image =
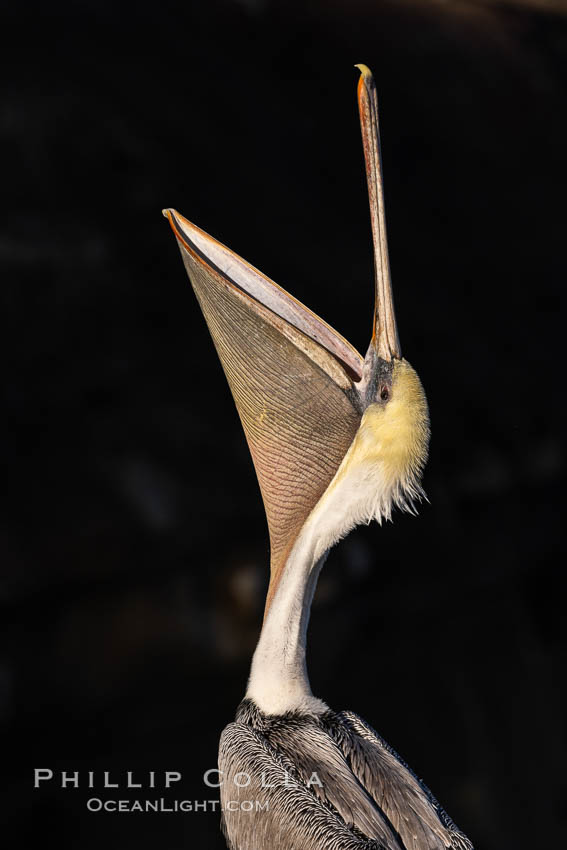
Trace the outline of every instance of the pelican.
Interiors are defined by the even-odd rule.
[[[358,524],[389,519],[394,506],[410,512],[423,493],[420,481],[428,450],[429,428],[427,400],[416,372],[402,356],[395,317],[386,236],[376,88],[370,69],[359,64],[358,100],[369,196],[375,267],[375,303],[372,338],[364,359],[341,335],[270,279],[172,209],[165,210],[233,395],[257,473],[268,522],[271,552],[270,577],[262,629],[252,662],[246,694],[220,739],[219,764],[223,832],[230,850],[443,850],[472,850],[472,844],[448,816],[426,786],[374,729],[352,711],[333,711],[311,692],[306,663],[306,632],[317,579],[330,548]]]

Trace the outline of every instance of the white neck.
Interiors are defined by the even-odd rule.
[[[280,582],[266,617],[254,656],[246,696],[254,701],[263,712],[270,714],[281,714],[290,710],[320,713],[328,708],[325,704],[312,695],[306,665],[306,637],[311,605],[319,573],[327,553],[316,554],[318,548],[314,535],[313,523],[308,523],[304,528],[286,563]]]
[[[307,629],[311,604],[320,570],[331,547],[357,524],[389,516],[395,496],[395,486],[385,481],[380,462],[368,456],[367,445],[370,438],[365,424],[366,413],[361,426],[333,480],[309,516],[290,554],[266,617],[254,656],[246,694],[265,714],[280,714],[292,710],[320,713],[327,709],[326,704],[312,695],[308,679],[305,654]]]

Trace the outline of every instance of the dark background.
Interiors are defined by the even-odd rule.
[[[215,767],[218,736],[241,698],[260,625],[269,549],[261,499],[234,406],[161,207],[172,206],[256,265],[319,313],[364,352],[372,323],[372,255],[353,63],[366,62],[374,71],[379,89],[390,252],[402,346],[426,385],[434,433],[425,484],[430,499],[417,518],[397,514],[392,525],[359,529],[334,551],[321,578],[311,622],[309,656],[313,690],[333,707],[355,709],[401,752],[480,849],[558,847],[566,841],[558,790],[563,774],[561,676],[565,656],[560,575],[564,546],[560,508],[565,403],[558,358],[565,332],[559,304],[564,284],[567,21],[564,3],[248,2],[135,4],[99,2],[16,3],[3,11],[1,128],[3,155],[1,255],[5,328],[3,478],[0,694],[5,728],[3,814],[25,847],[91,848],[222,847],[217,814],[89,815],[84,804],[94,791],[32,787],[32,768],[103,772],[182,770],[184,781],[171,798],[214,799],[201,780],[204,769]],[[100,791],[95,796],[129,798],[132,793]]]

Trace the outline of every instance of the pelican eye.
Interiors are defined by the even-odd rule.
[[[379,396],[381,400],[385,402],[389,399],[390,395],[390,393],[388,387],[384,385],[383,384],[380,388],[379,392]]]

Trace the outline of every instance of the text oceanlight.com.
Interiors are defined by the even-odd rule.
[[[229,801],[222,807],[219,800],[175,800],[171,801],[163,799],[126,800],[91,798],[87,802],[86,807],[91,812],[136,813],[172,813],[219,812],[224,810],[250,812],[268,811],[269,807],[268,801],[255,800]]]

